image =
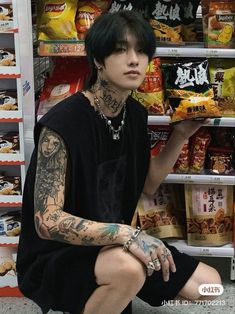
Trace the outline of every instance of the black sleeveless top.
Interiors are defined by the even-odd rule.
[[[103,222],[113,222],[130,224],[134,211],[143,188],[149,164],[150,148],[147,130],[147,111],[134,98],[128,97],[126,104],[126,114],[124,127],[120,134],[120,140],[113,140],[106,122],[94,109],[87,98],[81,93],[77,93],[56,105],[36,124],[34,133],[35,141],[35,148],[32,155],[26,178],[24,187],[22,213],[22,228],[18,250],[17,263],[19,285],[27,296],[28,287],[32,288],[30,281],[35,270],[34,264],[38,257],[45,263],[53,253],[53,259],[58,252],[58,259],[63,257],[62,251],[70,250],[71,245],[54,241],[44,240],[38,237],[34,227],[34,187],[38,141],[41,130],[45,126],[57,132],[63,139],[66,145],[68,153],[69,165],[67,193],[65,199],[64,211],[83,218]],[[114,126],[119,126],[123,116],[123,111],[116,117],[111,119]],[[78,246],[77,250],[83,250],[82,246]],[[47,256],[44,260],[41,256]]]

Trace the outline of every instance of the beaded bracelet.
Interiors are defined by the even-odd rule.
[[[133,234],[132,234],[131,238],[124,243],[123,248],[124,251],[127,252],[129,251],[129,248],[133,242],[138,236],[142,230],[140,227],[137,227]]]

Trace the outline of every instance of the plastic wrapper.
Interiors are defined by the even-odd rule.
[[[147,196],[143,194],[140,199],[137,206],[137,213],[141,228],[151,235],[158,238],[182,238],[185,236],[185,232],[184,228],[185,222],[184,205],[183,194],[181,188],[177,185],[161,184],[154,196]]]
[[[0,66],[14,66],[16,65],[15,56],[15,50],[11,48],[0,48]]]
[[[0,90],[0,110],[16,110],[18,109],[17,92],[16,90]]]
[[[75,23],[78,35],[78,39],[84,40],[86,33],[93,23],[96,18],[106,11],[109,3],[109,1],[79,1],[78,4]]]
[[[181,1],[177,0],[167,1],[169,0],[157,0],[153,1],[147,1],[147,13],[150,25],[151,25],[154,31],[156,36],[156,40],[160,42],[175,43],[182,42],[182,38],[181,34],[182,28],[182,19],[181,21],[182,12]]]
[[[187,0],[183,0],[181,1],[182,9],[181,17],[182,23],[182,30],[181,34],[184,42],[196,42],[198,38],[197,37],[197,32],[195,23],[197,10],[200,2],[200,0],[193,0],[189,1]]]
[[[213,89],[209,81],[209,68],[207,59],[202,61],[170,64],[162,64],[162,67],[167,101],[171,109],[171,123],[175,123],[183,120],[194,119],[200,119],[221,117],[221,113],[218,106],[213,98],[214,96]]]
[[[210,75],[210,79],[214,92],[215,100],[217,100],[221,112],[224,117],[234,117],[235,115],[235,59],[218,59],[214,60],[210,60],[210,65],[209,69]]]
[[[153,58],[149,64],[146,73],[143,83],[139,87],[138,89],[132,92],[132,97],[136,99],[143,105],[147,108],[149,114],[153,114],[162,115],[165,113],[164,104],[164,95],[162,77],[162,72],[160,66],[160,58]]]
[[[233,192],[233,186],[217,185],[185,185],[186,216],[187,222],[187,235],[188,245],[203,246],[219,246],[231,243],[232,239]]]
[[[151,150],[151,157],[154,157],[158,155],[162,150],[165,146],[169,138],[172,131],[172,129],[168,126],[149,126],[148,128],[148,132],[150,140]]]
[[[131,11],[132,10],[136,10],[140,12],[141,13],[143,13],[144,9],[144,0],[113,0],[109,1],[111,2],[108,10],[110,11],[108,12],[114,13],[112,12],[117,12],[123,10],[127,10]]]
[[[234,0],[213,1],[209,0],[202,0],[203,31],[205,46],[209,48],[235,48],[235,20],[234,16],[235,12],[235,4]]]
[[[67,0],[63,1],[59,0],[42,0],[38,2],[37,27],[37,33],[38,40],[43,41],[48,41],[52,40],[57,41],[63,40],[70,41],[78,40],[76,27],[75,23],[75,19],[77,7],[77,0]]]

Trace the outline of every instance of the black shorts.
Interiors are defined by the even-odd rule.
[[[163,241],[165,245],[169,248],[172,254],[176,267],[176,272],[174,273],[170,272],[170,278],[168,282],[163,281],[162,272],[161,270],[153,273],[153,275],[146,278],[145,284],[138,294],[137,296],[144,301],[152,306],[159,306],[163,305],[164,301],[173,300],[178,294],[195,270],[199,263],[198,260],[186,254],[180,252],[173,246],[168,245],[167,243]]]
[[[80,313],[89,297],[97,287],[94,272],[95,263],[101,247],[81,247],[71,246],[71,250],[64,252],[58,252],[49,256],[44,264],[41,257],[38,265],[34,265],[34,271],[28,272],[29,281],[21,283],[21,289],[24,295],[38,304],[42,309],[45,314],[49,309],[61,311],[66,311],[74,314]],[[171,273],[169,282],[163,282],[162,271],[154,272],[152,276],[146,278],[146,282],[137,296],[144,301],[153,306],[161,306],[163,301],[174,299],[190,277],[198,265],[199,261],[190,256],[179,252],[176,248],[165,244],[171,251],[177,269],[176,273]]]

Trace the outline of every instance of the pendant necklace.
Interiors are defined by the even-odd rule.
[[[95,94],[93,94],[95,103],[99,110],[100,116],[105,120],[106,124],[109,128],[109,129],[112,134],[113,141],[114,140],[119,140],[120,138],[120,133],[123,128],[125,123],[126,109],[126,103],[124,103],[124,106],[122,119],[120,124],[117,129],[114,128],[112,124],[111,120],[108,119],[105,115],[100,105],[100,101],[99,100]]]

